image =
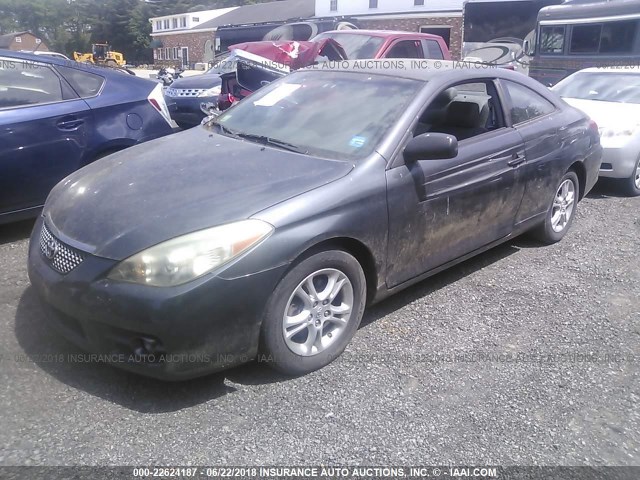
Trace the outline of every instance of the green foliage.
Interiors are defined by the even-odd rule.
[[[261,0],[0,0],[0,34],[21,31],[29,31],[41,37],[51,49],[72,56],[74,51],[83,52],[91,52],[91,43],[101,43],[108,42],[114,50],[122,52],[129,63],[150,62],[152,58],[150,43],[151,26],[148,20],[153,17],[199,10],[213,9],[261,2]]]

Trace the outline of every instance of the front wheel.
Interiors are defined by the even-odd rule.
[[[333,250],[319,253],[305,259],[296,266],[283,278],[274,291],[268,304],[262,327],[261,350],[272,368],[289,375],[302,375],[319,369],[329,364],[343,352],[359,327],[366,301],[366,280],[362,268],[356,259],[345,251]]]
[[[576,213],[579,196],[579,183],[578,178],[575,172],[569,171],[565,175],[560,182],[555,194],[551,205],[547,213],[544,223],[537,228],[533,233],[536,238],[542,242],[548,244],[556,243],[563,239],[570,228],[573,222]]]
[[[640,158],[638,158],[636,165],[632,174],[628,179],[624,180],[626,193],[630,196],[640,196]]]

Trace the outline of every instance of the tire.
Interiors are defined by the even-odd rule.
[[[632,174],[628,179],[623,180],[624,189],[626,194],[633,197],[640,196],[640,158],[638,158],[636,165]]]
[[[117,68],[118,66],[117,62],[113,60],[107,60],[105,63],[106,66],[110,68]]]
[[[344,251],[332,250],[315,254],[303,260],[285,275],[274,291],[268,303],[262,326],[260,350],[263,358],[267,359],[269,366],[287,375],[298,376],[317,370],[329,364],[342,353],[357,331],[363,315],[366,301],[366,280],[362,267],[354,257]],[[309,289],[310,281],[314,286],[317,296]],[[287,326],[286,318],[296,318]],[[328,299],[324,296],[336,293]]]
[[[569,171],[563,177],[555,190],[554,196],[546,216],[544,223],[532,232],[534,237],[543,243],[551,245],[562,240],[571,227],[577,211],[578,200],[580,197],[580,189],[578,177],[574,171]]]

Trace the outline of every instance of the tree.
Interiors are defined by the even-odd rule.
[[[150,37],[151,29],[149,18],[192,11],[214,9],[263,2],[269,0],[0,0],[0,34],[21,31],[29,31],[43,39],[50,49],[70,55],[75,51],[84,52],[90,51],[91,44],[108,42],[114,50],[122,52],[128,62],[144,62],[151,61]]]

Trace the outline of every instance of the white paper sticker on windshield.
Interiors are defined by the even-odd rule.
[[[255,106],[260,106],[271,107],[275,105],[283,99],[290,95],[297,90],[303,86],[299,84],[283,84],[277,87],[277,88],[254,103]]]

